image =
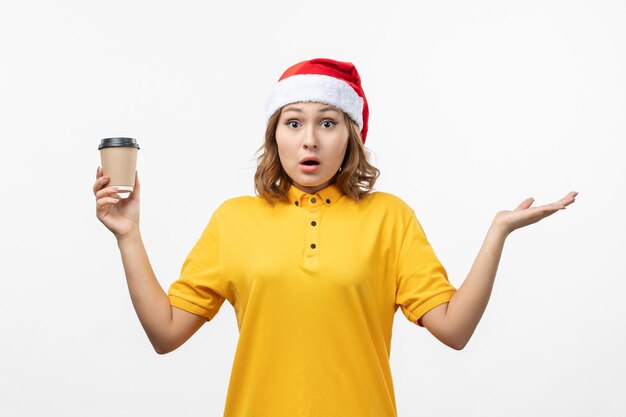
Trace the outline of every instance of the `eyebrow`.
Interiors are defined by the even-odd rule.
[[[285,113],[289,111],[302,112],[302,110],[301,109],[297,107],[292,106],[287,108],[286,108],[283,113]],[[338,110],[334,108],[330,107],[324,107],[320,109],[319,108],[319,112],[324,112],[331,111],[338,112]]]

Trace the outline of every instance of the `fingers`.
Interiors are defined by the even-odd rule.
[[[576,197],[578,193],[573,191],[569,193],[564,197],[562,198],[557,202],[571,202],[575,201],[575,197]]]
[[[109,178],[105,177],[100,177],[95,183],[93,187],[93,189],[94,195],[95,195],[105,187],[109,180]]]
[[[99,209],[105,205],[114,203],[118,203],[122,200],[118,198],[108,197],[99,198],[96,202],[97,209]]]
[[[119,190],[114,187],[106,187],[107,182],[108,184],[109,178],[104,176],[103,177],[102,168],[98,167],[96,175],[97,179],[93,187],[94,194],[97,200],[107,197],[115,196],[111,198],[118,200],[117,195]]]
[[[116,189],[116,187],[107,187],[96,192],[96,211],[101,212],[106,205],[113,204],[118,204],[121,200],[117,194],[119,190]]]
[[[104,177],[102,172],[102,168],[98,167],[96,175],[96,181],[93,187],[93,191],[96,196],[97,192],[105,186],[109,179],[108,177]]]
[[[110,177],[103,176],[102,169],[103,168],[99,167],[98,168],[96,176],[97,179],[93,187],[93,191],[96,196],[98,196],[98,192],[105,188],[107,183],[110,179]],[[137,186],[137,180],[136,178],[135,183]]]
[[[565,207],[574,202],[578,192],[572,191],[560,200],[556,202],[547,204],[533,208],[545,211],[555,211],[567,208]],[[532,197],[523,201],[516,209],[516,210],[529,208],[534,200]],[[530,205],[528,203],[530,199]]]
[[[119,189],[118,189],[114,186],[110,186],[112,187],[106,187],[98,191],[95,195],[97,200],[102,198],[109,197],[117,198],[117,193],[119,193]]]
[[[574,202],[575,202],[575,197],[577,196],[578,192],[569,192],[567,196],[560,200],[565,202],[563,204],[566,206]]]
[[[546,205],[546,207],[548,207],[552,209],[566,209],[566,205],[567,206],[572,203],[575,202],[575,198],[578,193],[576,192],[571,192],[557,202],[550,204]]]

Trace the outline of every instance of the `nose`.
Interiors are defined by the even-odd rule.
[[[318,140],[315,131],[315,127],[310,125],[306,131],[304,139],[303,144],[306,149],[315,148],[319,147],[318,146]]]

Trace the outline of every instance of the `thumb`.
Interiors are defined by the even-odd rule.
[[[516,210],[526,209],[530,207],[534,201],[534,198],[530,197],[521,202],[515,210],[518,211]]]
[[[134,191],[133,194],[137,193],[138,195],[140,191],[140,185],[138,177],[138,173],[136,170],[135,175]]]

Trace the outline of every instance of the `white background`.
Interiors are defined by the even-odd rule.
[[[571,191],[580,192],[575,203],[542,221],[514,232],[507,240],[489,305],[469,344],[461,351],[452,350],[396,312],[391,359],[399,416],[623,416],[626,333],[624,324],[626,171],[624,161],[626,122],[626,4],[621,1],[501,1],[377,2],[320,0],[315,2],[278,1],[248,2],[61,1],[3,2],[0,8],[0,282],[0,415],[5,416],[221,416],[238,336],[233,307],[226,301],[217,316],[179,349],[162,357],[154,352],[131,305],[116,239],[96,218],[92,188],[100,158],[97,146],[103,137],[132,136],[140,142],[138,169],[141,186],[141,231],[154,270],[164,290],[178,277],[182,263],[217,206],[227,198],[254,193],[255,152],[264,139],[264,97],[288,65],[322,56],[354,63],[360,72],[371,113],[367,144],[381,173],[375,189],[399,195],[414,209],[454,286],[463,284],[496,211],[515,208],[524,198],[535,197],[535,206],[556,201]]]

